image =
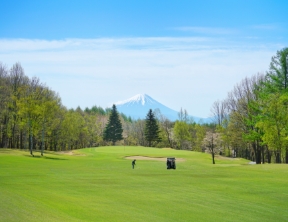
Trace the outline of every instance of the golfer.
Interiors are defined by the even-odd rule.
[[[136,164],[136,160],[135,158],[132,162],[132,169],[134,169],[134,167]]]

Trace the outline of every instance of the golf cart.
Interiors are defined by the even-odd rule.
[[[167,160],[167,169],[176,169],[176,161],[175,163],[176,158],[174,157],[168,157]]]

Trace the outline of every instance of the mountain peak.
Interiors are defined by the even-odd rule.
[[[120,113],[124,113],[126,116],[130,116],[133,119],[145,119],[146,116],[150,108],[154,112],[154,110],[159,109],[161,113],[162,114],[167,118],[172,121],[176,121],[178,118],[178,112],[177,112],[158,102],[146,94],[138,94],[128,99],[114,103],[116,105],[117,109]],[[201,118],[193,116],[194,121],[199,122]],[[203,120],[205,121],[203,122],[212,122],[208,118]]]
[[[128,99],[114,103],[117,107],[117,109],[119,112],[131,117],[134,119],[145,119],[146,116],[149,110],[149,109],[156,110],[154,109],[159,109],[163,115],[172,120],[176,120],[177,118],[177,112],[169,108],[158,102],[148,95],[146,94],[138,94]]]
[[[116,102],[115,105],[117,106],[122,105],[126,104],[124,105],[141,104],[143,106],[148,103],[151,104],[155,103],[155,100],[154,100],[149,96],[146,94],[138,94],[128,99],[121,101]]]

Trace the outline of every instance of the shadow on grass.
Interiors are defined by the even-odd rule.
[[[1,148],[0,147],[0,152],[11,152],[12,150],[13,149]]]
[[[42,158],[54,160],[67,160],[69,159],[59,158],[51,157],[43,156]]]
[[[67,160],[69,159],[60,158],[45,156],[37,156],[39,155],[35,156],[36,155],[33,156],[29,155],[25,155],[26,157],[35,158],[40,158],[54,160]]]

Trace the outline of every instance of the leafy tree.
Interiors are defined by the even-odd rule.
[[[45,88],[43,86],[40,82],[38,78],[34,77],[30,82],[29,80],[29,84],[25,89],[25,96],[21,96],[23,97],[17,101],[18,107],[18,111],[17,116],[21,118],[22,122],[22,124],[28,124],[29,140],[29,145],[30,153],[33,157],[33,151],[34,139],[37,135],[42,129],[43,118],[44,114],[43,110],[45,102],[43,100],[45,92]],[[43,156],[43,151],[42,154]]]
[[[9,114],[8,105],[11,104],[11,92],[12,90],[9,84],[8,73],[9,73],[8,70],[5,65],[3,65],[0,61],[0,126],[1,124],[0,131],[0,147],[5,147],[6,144],[7,132],[8,127],[7,124],[9,118]]]
[[[203,141],[203,145],[210,154],[211,152],[212,159],[212,163],[215,164],[215,155],[219,153],[221,150],[221,142],[220,135],[219,133],[215,133],[207,130],[206,135]]]
[[[287,62],[288,58],[288,48],[285,48],[277,52],[276,55],[272,57],[270,65],[269,73],[268,71],[267,76],[268,83],[270,87],[267,87],[272,91],[270,92],[286,90],[288,87],[288,66]]]
[[[7,131],[8,143],[10,148],[15,148],[17,143],[17,138],[19,131],[19,127],[20,119],[18,114],[19,110],[18,102],[24,95],[23,96],[24,89],[28,86],[29,82],[29,80],[27,76],[25,76],[24,71],[20,63],[15,63],[10,70],[9,74],[8,83],[11,93],[8,105],[7,127]]]
[[[163,115],[161,115],[160,122],[160,130],[161,140],[164,146],[167,147],[167,146],[172,148],[173,147],[172,140],[172,122],[167,118]]]
[[[158,143],[157,146],[160,147],[173,147],[172,138],[172,130],[173,122],[170,121],[166,116],[161,113],[160,109],[156,108],[153,112],[156,118],[159,125],[159,136],[161,139],[161,143]]]
[[[288,118],[287,114],[288,108],[287,103],[288,105],[288,94],[286,93],[283,94],[277,93],[271,94],[268,98],[263,101],[262,110],[262,115],[260,120],[258,121],[257,126],[263,130],[263,134],[262,138],[265,144],[267,144],[271,151],[273,151],[276,157],[276,162],[279,163],[282,161],[280,155],[284,150],[286,153],[286,164],[288,161],[288,151],[287,153],[288,142],[287,138],[288,134],[288,127],[287,129],[288,122]]]
[[[43,153],[45,148],[45,136],[47,131],[49,131],[49,129],[47,130],[48,127],[51,122],[56,118],[56,114],[60,111],[60,103],[61,105],[60,99],[56,93],[46,88],[45,87],[41,100],[42,100],[40,104],[40,110],[39,112],[41,116],[41,139],[41,154],[43,157]]]
[[[151,143],[154,141],[160,141],[159,134],[159,128],[155,117],[153,111],[152,113],[152,109],[150,109],[147,114],[145,122],[145,131],[144,129],[145,138],[148,142],[148,146],[151,147]]]
[[[125,127],[127,128],[126,133],[127,133],[127,137],[125,140],[127,141],[127,138],[132,145],[133,144],[138,145],[145,146],[145,120],[141,120],[139,119],[136,121],[134,121],[128,125],[130,125],[130,127]]]
[[[29,148],[31,155],[33,155],[33,150],[41,150],[41,156],[45,150],[52,150],[57,151],[61,150],[81,148],[100,144],[103,140],[104,128],[113,109],[107,109],[105,110],[100,107],[93,107],[84,111],[79,107],[74,110],[69,110],[61,104],[61,100],[56,93],[51,90],[41,83],[37,77],[29,78],[25,75],[24,70],[18,62],[9,69],[0,62],[0,148]],[[132,122],[131,118],[123,116],[119,116],[125,121]]]
[[[194,151],[198,151],[201,152],[202,150],[202,142],[206,134],[206,126],[198,124],[196,124],[195,127],[196,133],[195,138],[196,136],[195,140],[195,144],[193,148]]]
[[[122,133],[123,131],[121,122],[115,105],[113,103],[112,109],[110,114],[108,123],[104,131],[104,140],[108,141],[112,141],[113,145],[115,145],[115,142],[123,139]]]
[[[102,138],[101,134],[99,134],[100,130],[100,124],[97,124],[97,115],[93,114],[94,115],[85,115],[85,120],[88,132],[88,136],[87,140],[88,144],[89,147],[96,146],[101,142]]]
[[[177,140],[177,145],[179,148],[180,149],[185,149],[184,146],[185,142],[189,141],[190,137],[189,129],[189,125],[186,122],[182,121],[178,121],[178,119],[175,123],[173,131],[174,131],[174,135],[176,142]]]
[[[281,155],[282,151],[285,151],[285,160],[288,164],[288,146],[285,138],[288,134],[288,130],[286,126],[287,106],[287,101],[284,99],[287,98],[288,80],[288,48],[285,48],[277,52],[276,55],[272,57],[269,71],[266,76],[266,81],[264,85],[261,89],[260,95],[262,100],[262,110],[263,114],[261,120],[259,124],[264,132],[263,139],[268,146],[269,147],[268,152],[272,149],[276,157],[276,162],[279,163],[281,162]],[[268,153],[268,157],[271,158],[270,153]]]
[[[228,94],[228,98],[226,101],[227,107],[229,111],[229,121],[228,126],[234,129],[238,129],[241,133],[241,139],[240,143],[235,144],[233,148],[239,153],[243,153],[246,148],[242,146],[242,142],[246,142],[247,146],[251,147],[255,156],[255,160],[257,164],[260,164],[264,157],[263,152],[264,147],[262,143],[261,137],[262,133],[260,129],[256,125],[257,122],[261,113],[259,106],[260,100],[258,95],[258,91],[264,79],[262,75],[255,75],[250,78],[246,78],[242,80],[240,84],[238,84],[234,87],[233,91]]]

